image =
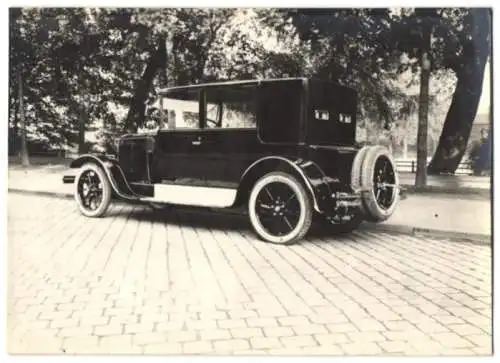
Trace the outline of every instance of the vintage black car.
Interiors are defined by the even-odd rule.
[[[351,231],[364,220],[379,222],[389,218],[397,205],[399,195],[398,176],[390,154],[381,146],[358,146],[355,141],[356,127],[357,95],[354,90],[335,83],[312,79],[289,78],[285,79],[211,83],[169,88],[161,91],[158,105],[161,115],[160,129],[154,133],[127,135],[119,138],[116,155],[93,154],[83,155],[72,162],[71,168],[81,168],[76,177],[64,176],[64,183],[75,183],[75,199],[82,214],[91,217],[104,216],[112,198],[147,203],[156,208],[162,205],[187,205],[214,208],[230,208],[245,207],[255,232],[265,241],[283,244],[299,241],[309,230],[313,220],[324,222],[335,231]]]

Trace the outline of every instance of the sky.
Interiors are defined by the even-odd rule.
[[[491,74],[490,76],[491,68],[489,61],[486,66],[485,71],[483,83],[483,88],[481,97],[478,109],[478,114],[487,114],[490,112],[491,92]]]

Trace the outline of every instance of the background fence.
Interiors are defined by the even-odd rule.
[[[416,160],[403,160],[395,160],[396,168],[398,172],[416,173],[417,165]],[[462,161],[459,165],[454,175],[473,175],[472,164],[469,160],[465,161]],[[428,162],[431,160],[429,158]]]

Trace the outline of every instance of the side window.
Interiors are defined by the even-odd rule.
[[[223,128],[227,129],[236,128],[256,128],[257,117],[256,116],[256,86],[224,86],[220,87],[208,88],[205,90],[206,110],[205,128]]]
[[[200,117],[199,110],[199,90],[173,90],[162,96],[161,101],[161,108],[165,126],[169,129],[195,129],[199,128],[199,121]]]

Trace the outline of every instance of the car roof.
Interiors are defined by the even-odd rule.
[[[265,79],[241,80],[214,82],[203,83],[197,84],[178,86],[163,88],[157,92],[161,94],[169,91],[176,90],[181,90],[186,89],[217,86],[236,85],[253,85],[263,83],[281,82],[298,81],[303,81],[308,79],[304,77],[290,77],[288,78]]]

